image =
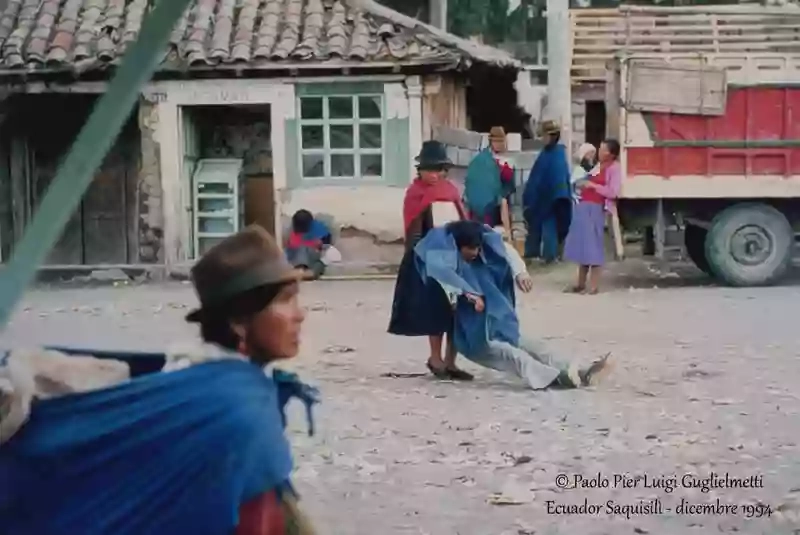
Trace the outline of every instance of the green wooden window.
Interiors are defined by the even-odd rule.
[[[298,97],[299,123],[299,139],[301,176],[304,181],[325,180],[352,180],[356,179],[379,180],[384,177],[385,129],[384,95],[380,94],[304,96]]]

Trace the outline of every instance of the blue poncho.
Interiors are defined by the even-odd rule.
[[[572,192],[570,180],[570,172],[565,146],[558,144],[544,148],[538,155],[531,170],[523,191],[523,205],[528,221],[535,223],[539,223],[554,215],[558,218],[557,225],[559,229],[559,235],[565,234],[569,227],[571,216],[571,200]],[[554,208],[557,204],[565,209],[554,212]],[[570,203],[557,203],[568,199]]]
[[[485,225],[482,237],[483,246],[479,258],[472,262],[466,262],[461,256],[454,239],[446,227],[432,229],[415,247],[417,269],[424,279],[431,278],[439,282],[446,291],[453,290],[460,294],[471,293],[482,297],[485,304],[484,312],[476,312],[473,304],[465,299],[459,298],[456,305],[454,327],[454,341],[456,350],[468,358],[483,356],[489,340],[502,341],[515,345],[519,344],[519,325],[515,309],[514,281],[501,236]]]
[[[229,535],[237,526],[239,505],[265,492],[288,485],[292,464],[289,445],[283,433],[283,405],[294,395],[312,404],[315,392],[288,375],[266,376],[261,368],[242,360],[223,360],[199,364],[183,370],[140,377],[112,388],[36,402],[28,423],[0,449],[0,532],[8,534],[142,535],[146,534]]]

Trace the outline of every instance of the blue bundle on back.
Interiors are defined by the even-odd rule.
[[[220,535],[232,533],[238,521],[238,506],[261,493],[288,485],[292,464],[289,446],[283,434],[283,405],[295,395],[311,406],[314,392],[288,376],[267,377],[259,366],[240,360],[221,360],[201,364],[177,371],[143,376],[111,388],[36,402],[29,422],[0,449],[0,525],[4,534],[39,534],[124,535],[165,534]]]

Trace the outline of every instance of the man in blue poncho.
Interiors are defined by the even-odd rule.
[[[542,258],[547,264],[556,261],[559,253],[559,244],[563,242],[569,230],[572,212],[572,195],[568,159],[565,147],[560,144],[560,126],[554,121],[549,120],[543,122],[539,130],[546,144],[535,161],[523,190],[523,212],[527,228],[527,235],[525,243],[525,258]]]
[[[202,306],[186,319],[199,324],[203,340],[211,345],[208,357],[185,369],[136,377],[137,361],[164,361],[164,355],[94,352],[94,356],[126,360],[135,377],[112,384],[63,392],[58,396],[44,396],[32,378],[43,379],[38,370],[25,370],[35,365],[29,359],[15,359],[13,351],[0,358],[0,410],[0,443],[0,532],[11,535],[174,535],[258,535],[313,534],[313,530],[301,512],[290,479],[292,464],[289,444],[284,434],[283,408],[292,396],[301,398],[309,410],[317,394],[287,373],[264,371],[263,365],[296,356],[304,313],[298,302],[298,280],[303,276],[288,263],[273,237],[255,225],[224,240],[205,254],[192,269],[192,278]],[[60,369],[70,368],[70,358],[58,351]],[[8,415],[16,415],[10,428],[5,421]]]
[[[416,246],[417,266],[420,273],[437,281],[451,298],[455,307],[454,340],[457,351],[477,364],[500,371],[511,373],[524,379],[533,390],[555,386],[573,388],[595,384],[609,369],[608,355],[584,369],[554,356],[543,344],[521,335],[515,307],[514,277],[509,260],[510,251],[505,247],[501,236],[490,228],[477,222],[459,221],[433,230]]]

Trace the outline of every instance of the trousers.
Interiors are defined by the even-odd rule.
[[[490,341],[484,353],[468,358],[477,364],[498,371],[512,374],[525,380],[531,388],[537,390],[546,388],[555,384],[566,387],[580,387],[580,377],[578,367],[552,353],[544,343],[531,338],[522,336],[517,346],[502,341]]]
[[[527,219],[527,235],[525,241],[525,258],[541,258],[548,262],[557,260],[559,244],[556,218],[552,215],[542,220],[534,221]]]

